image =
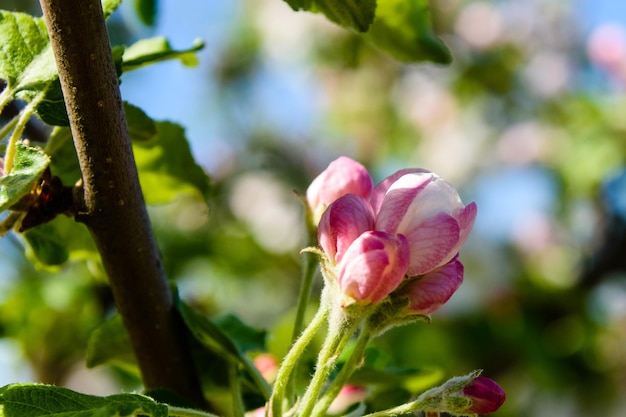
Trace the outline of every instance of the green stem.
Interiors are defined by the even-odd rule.
[[[261,393],[266,400],[268,400],[271,394],[270,386],[267,382],[263,377],[259,371],[254,365],[248,358],[244,356],[243,359],[245,363],[245,369],[253,380],[258,388],[261,390]]]
[[[4,108],[13,98],[14,91],[7,87],[0,93],[0,113]]]
[[[329,332],[322,348],[319,354],[315,372],[313,377],[303,396],[298,413],[299,416],[307,417],[310,416],[327,381],[331,373],[335,368],[341,353],[357,328],[361,321],[345,316],[342,311],[338,311],[329,321]],[[340,313],[341,317],[337,316]]]
[[[283,403],[285,399],[286,391],[291,374],[298,360],[317,332],[323,325],[329,312],[328,305],[323,302],[316,314],[308,326],[292,346],[283,361],[278,371],[274,385],[274,389],[269,401],[268,408],[272,417],[281,417],[283,414]]]
[[[304,328],[304,319],[307,307],[309,302],[315,274],[317,266],[317,255],[308,252],[304,252],[303,278],[300,290],[292,335],[292,342],[293,344]],[[305,222],[307,230],[307,239],[309,247],[317,245],[317,228],[313,221],[313,217],[307,202],[303,199],[305,210]]]
[[[317,267],[317,255],[305,252],[303,255],[304,256],[303,275],[294,324],[292,335],[292,344],[294,343],[304,327],[304,319],[311,295],[315,274]],[[295,380],[290,379],[286,389],[286,395],[289,400],[292,401],[294,396],[294,388]],[[299,366],[296,359],[295,368]]]
[[[366,347],[373,336],[372,329],[368,326],[366,326],[358,337],[353,351],[325,393],[320,401],[316,403],[312,415],[313,417],[325,415],[326,411],[337,396],[342,388],[348,381],[351,376],[357,368],[364,355]]]
[[[239,373],[237,365],[231,363],[228,367],[229,375],[229,383],[232,396],[233,417],[244,417],[245,411],[245,407],[243,403],[241,388],[241,382]]]
[[[220,417],[216,415],[211,413],[210,413],[194,409],[183,408],[174,406],[168,405],[168,416],[171,417]]]
[[[441,386],[433,388],[423,393],[415,400],[411,402],[385,410],[380,411],[368,414],[361,417],[391,417],[415,413],[420,411],[424,411],[427,417],[435,417],[440,415],[440,410],[442,410],[442,399],[446,386],[445,384]]]
[[[307,308],[309,302],[317,266],[317,255],[310,253],[303,253],[304,260],[302,284],[300,290],[297,307],[292,336],[292,342],[293,344],[304,327],[304,319]]]
[[[19,118],[19,115],[17,115],[11,119],[7,124],[0,129],[0,140],[7,136],[10,131],[13,130],[17,123]]]
[[[30,102],[21,112],[18,119],[15,123],[15,128],[9,139],[7,146],[4,163],[4,175],[8,175],[10,172],[13,166],[16,154],[17,144],[25,128],[27,123],[34,111],[34,109],[39,103],[43,97],[42,93],[38,98]]]

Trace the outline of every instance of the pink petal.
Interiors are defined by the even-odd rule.
[[[378,210],[373,206],[376,217],[376,229],[392,233],[399,233],[398,227],[405,218],[409,209],[421,192],[426,188],[433,178],[433,174],[427,173],[421,173],[424,175],[416,175],[402,176],[403,180],[403,184],[402,188],[395,188],[385,194]]]
[[[465,207],[457,216],[457,218],[461,230],[459,238],[458,249],[464,244],[468,237],[471,231],[477,215],[477,207],[476,203],[472,202]]]
[[[355,239],[359,237],[362,233],[373,228],[374,222],[374,216],[373,211],[369,203],[365,198],[352,194],[347,194],[334,201],[323,214],[318,227],[318,242],[331,261],[339,262],[345,252]]]
[[[376,186],[372,192],[370,200],[375,212],[378,213],[382,205],[383,200],[388,190],[393,183],[401,177],[407,174],[414,173],[427,173],[431,172],[424,169],[414,168],[408,168],[406,169],[402,169],[387,177]]]
[[[476,378],[466,386],[462,390],[464,396],[469,397],[472,401],[472,405],[466,410],[470,412],[481,414],[488,414],[497,411],[505,401],[506,395],[503,389],[494,381],[488,378],[480,376]]]
[[[429,218],[419,225],[411,230],[404,232],[410,245],[410,262],[408,272],[409,276],[421,275],[429,272],[445,263],[446,259],[451,259],[455,254],[454,250],[459,239],[460,228],[456,219],[445,213],[441,213],[434,217]]]
[[[306,193],[307,201],[316,218],[319,218],[328,205],[340,197],[346,194],[353,194],[361,196],[365,198],[369,198],[373,187],[373,181],[367,169],[361,164],[345,156],[341,156],[330,163],[328,167],[313,180],[309,186]]]
[[[433,312],[450,299],[450,298],[462,283],[464,270],[463,265],[456,259],[451,262],[417,279],[407,287],[406,292],[410,299],[410,303],[409,310],[414,314],[421,314],[426,315]]]
[[[338,280],[343,293],[357,300],[375,302],[382,300],[400,284],[405,275],[408,266],[409,254],[408,241],[401,235],[397,237],[379,231],[369,231],[364,233],[348,248],[339,266]]]

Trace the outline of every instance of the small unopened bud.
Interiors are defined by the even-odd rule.
[[[475,378],[467,385],[462,390],[463,395],[471,400],[471,406],[465,411],[480,414],[486,414],[494,412],[500,408],[506,399],[506,394],[496,382],[486,377],[479,376]]]

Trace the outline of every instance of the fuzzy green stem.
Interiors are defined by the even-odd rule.
[[[13,98],[13,95],[15,91],[6,87],[0,94],[0,113],[4,108]]]
[[[283,408],[287,386],[293,370],[298,360],[317,332],[323,325],[329,312],[328,305],[323,302],[311,322],[292,346],[283,361],[278,371],[274,385],[274,388],[268,404],[268,410],[273,417],[281,417],[283,414]]]
[[[315,273],[317,268],[317,255],[307,252],[303,253],[304,261],[302,282],[297,307],[292,336],[292,344],[296,342],[297,336],[301,333],[304,326],[304,320],[306,311],[309,303],[313,285]],[[291,401],[294,396],[294,388],[295,380],[290,379],[287,386],[286,391],[287,398]],[[295,368],[297,369],[299,365],[297,359],[296,360]]]
[[[353,350],[349,357],[319,402],[317,402],[313,410],[312,417],[324,416],[328,408],[339,393],[341,389],[348,381],[351,376],[358,367],[363,357],[366,348],[373,335],[370,326],[366,326],[358,337]]]
[[[361,322],[361,320],[343,315],[341,310],[329,318],[329,332],[322,348],[319,354],[314,375],[309,384],[302,399],[298,413],[299,416],[310,416],[327,381],[331,373],[335,368],[341,353]]]
[[[411,402],[385,410],[380,411],[368,414],[361,417],[391,417],[404,415],[424,411],[428,417],[432,416],[433,417],[438,416],[442,406],[442,399],[444,392],[446,389],[446,384],[433,388],[423,393],[415,400]]]
[[[18,121],[19,117],[19,115],[17,115],[11,119],[7,124],[0,129],[0,140],[6,136],[7,136],[10,131],[14,129]]]
[[[38,105],[42,98],[40,98],[30,102],[21,112],[17,121],[15,124],[15,128],[9,139],[7,146],[4,163],[4,175],[8,175],[12,169],[16,155],[17,144],[25,128],[28,121],[34,112],[34,108]]]
[[[198,410],[172,406],[168,404],[168,416],[171,417],[218,417],[217,415],[210,413]]]

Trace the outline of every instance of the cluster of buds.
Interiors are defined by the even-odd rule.
[[[395,300],[402,300],[406,306],[402,315],[429,315],[446,302],[459,287],[463,279],[463,266],[458,259],[458,252],[467,239],[477,214],[476,203],[464,205],[454,187],[434,173],[421,169],[404,169],[393,174],[374,187],[370,173],[360,164],[345,156],[334,161],[312,183],[307,191],[307,201],[314,219],[319,219],[318,240],[323,253],[322,265],[326,278],[332,280],[342,293],[342,305],[378,303],[390,296]]]

